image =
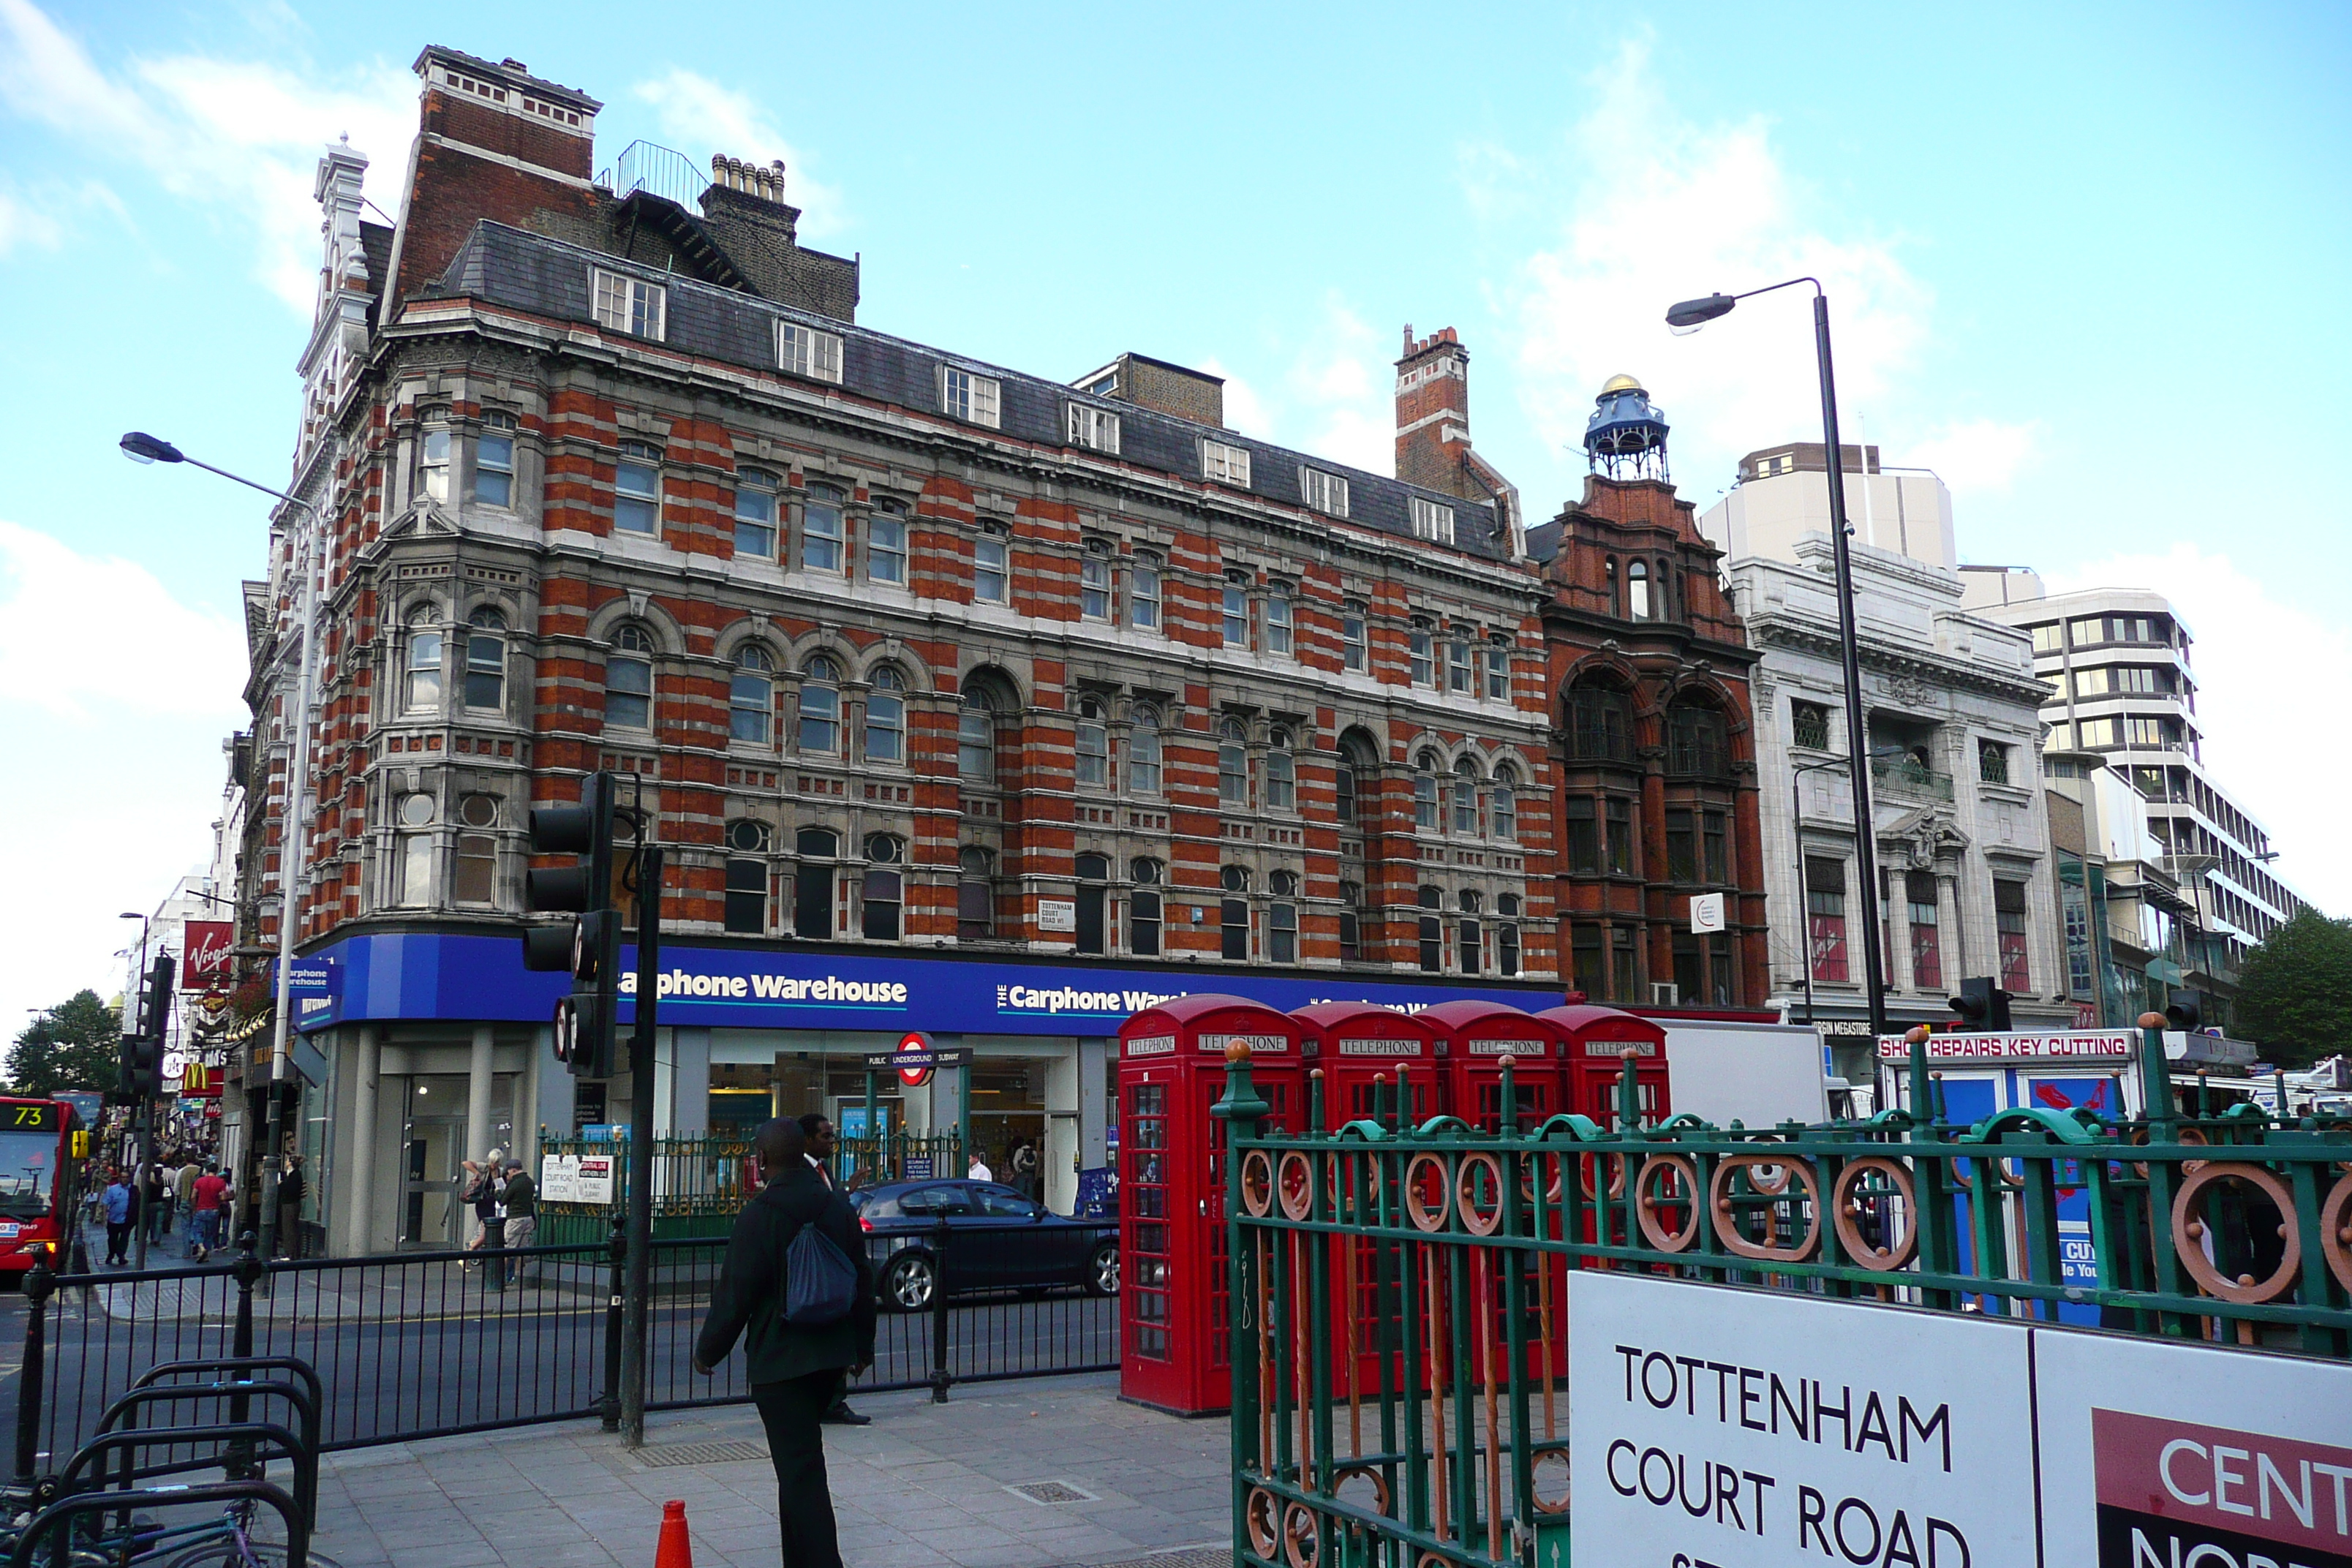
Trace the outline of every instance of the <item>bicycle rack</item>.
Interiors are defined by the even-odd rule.
[[[39,1568],[37,1554],[43,1538],[79,1515],[125,1510],[142,1503],[164,1508],[253,1500],[267,1504],[278,1512],[286,1526],[289,1568],[302,1568],[309,1562],[309,1526],[306,1518],[287,1491],[265,1480],[232,1480],[192,1486],[169,1486],[81,1493],[59,1499],[37,1513],[19,1535],[9,1558],[9,1568]],[[51,1562],[67,1564],[74,1549],[69,1540],[59,1540]]]

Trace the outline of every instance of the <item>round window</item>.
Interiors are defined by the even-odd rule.
[[[399,805],[399,818],[402,825],[410,827],[421,827],[428,826],[433,822],[435,815],[435,804],[431,795],[425,793],[413,793],[404,797]]]
[[[476,828],[488,828],[497,826],[499,815],[499,803],[496,797],[483,795],[474,795],[464,797],[460,804],[460,820],[464,826]]]

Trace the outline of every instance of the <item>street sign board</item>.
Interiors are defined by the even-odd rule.
[[[544,1202],[610,1205],[614,1194],[614,1156],[603,1154],[542,1154],[539,1197]]]
[[[909,1088],[920,1088],[930,1080],[934,1068],[931,1062],[934,1053],[929,1038],[920,1032],[909,1032],[901,1038],[892,1056],[892,1062],[903,1084]]]
[[[2035,1562],[2030,1331],[2026,1326],[1721,1287],[1578,1271],[1570,1281],[1570,1448],[1576,1538],[1607,1542],[1610,1562],[1750,1568],[1817,1561],[1960,1566]]]
[[[2138,1037],[2129,1030],[2077,1032],[1932,1035],[1927,1043],[1927,1057],[1930,1062],[1969,1062],[1979,1063],[2039,1060],[2126,1062],[2137,1056]],[[1908,1061],[1912,1047],[1903,1036],[1883,1035],[1877,1037],[1879,1058],[1885,1062]]]
[[[233,921],[183,921],[183,964],[179,978],[182,990],[202,992],[227,983],[231,977],[230,952],[234,936]]]
[[[864,1059],[866,1068],[875,1071],[890,1070],[905,1072],[962,1065],[970,1060],[971,1053],[969,1047],[946,1047],[923,1050],[905,1050],[868,1053]]]
[[[1042,932],[1075,932],[1076,929],[1076,907],[1074,900],[1042,898],[1037,902],[1037,929]]]

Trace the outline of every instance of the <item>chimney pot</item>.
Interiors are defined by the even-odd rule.
[[[520,60],[510,58],[500,60],[501,67],[524,74],[528,74],[528,68]]]

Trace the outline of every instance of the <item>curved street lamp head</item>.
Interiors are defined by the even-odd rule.
[[[1667,324],[1680,332],[1695,331],[1706,323],[1729,312],[1738,301],[1736,297],[1717,292],[1704,298],[1681,301],[1671,307],[1665,317]]]
[[[143,432],[133,431],[121,436],[119,445],[124,455],[135,462],[152,464],[156,462],[177,463],[184,460],[184,454],[173,444]]]
[[[128,920],[133,919],[143,920],[147,918],[143,915],[136,912],[126,911],[120,914],[118,918]]]

